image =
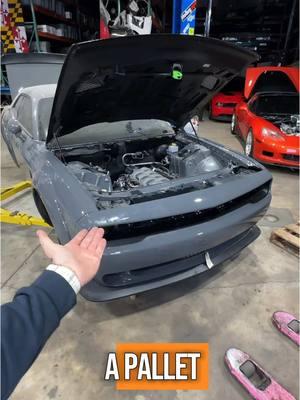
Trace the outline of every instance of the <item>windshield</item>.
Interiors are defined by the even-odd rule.
[[[287,114],[291,115],[295,114],[299,114],[299,99],[298,95],[280,95],[272,96],[264,95],[266,96],[261,96],[257,99],[256,110],[256,115],[277,114]]]
[[[44,98],[39,101],[38,106],[38,128],[41,136],[40,136],[42,140],[46,140],[50,118],[53,103],[54,97],[49,97],[51,98]]]
[[[242,92],[244,87],[245,81],[245,79],[241,77],[237,77],[233,79],[222,89],[223,94],[224,93],[237,92]]]

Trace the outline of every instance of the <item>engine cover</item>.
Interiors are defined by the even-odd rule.
[[[160,184],[168,181],[168,178],[165,177],[161,175],[157,172],[147,167],[140,167],[142,168],[135,169],[130,175],[130,180],[136,182],[140,185],[143,186],[147,186],[156,184]]]
[[[169,154],[170,160],[170,171],[174,174],[180,177],[195,176],[202,173],[207,172],[214,171],[222,168],[221,164],[217,160],[211,153],[209,149],[204,146],[199,144],[195,144],[191,143],[186,146],[178,152],[173,154]]]
[[[112,184],[110,176],[105,171],[100,168],[93,167],[79,161],[74,161],[69,163],[67,167],[91,192],[95,191],[96,192],[100,191],[111,192],[112,190]]]

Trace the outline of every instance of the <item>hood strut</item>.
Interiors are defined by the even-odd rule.
[[[67,164],[67,162],[66,161],[58,138],[60,133],[62,129],[62,128],[60,125],[56,132],[54,132],[53,137],[55,142],[56,142],[58,150],[59,150],[60,156],[60,161],[61,159],[66,166]]]

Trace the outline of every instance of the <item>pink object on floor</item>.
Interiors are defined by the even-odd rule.
[[[238,349],[230,348],[225,352],[225,361],[231,373],[242,385],[254,399],[259,400],[296,400],[295,397],[279,384],[247,354]]]
[[[295,343],[299,346],[300,346],[299,321],[294,317],[294,316],[286,312],[280,311],[278,311],[273,314],[272,319],[272,320],[274,324],[278,329],[281,332],[288,337]]]

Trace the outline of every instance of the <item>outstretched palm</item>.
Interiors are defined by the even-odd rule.
[[[71,241],[64,245],[54,243],[44,231],[38,230],[37,233],[42,247],[46,256],[50,258],[54,264],[62,265],[71,269],[77,276],[82,286],[91,280],[96,274],[100,265],[101,259],[106,245],[106,241],[103,237],[104,233],[104,229],[95,227],[88,231],[85,229],[80,231]]]

